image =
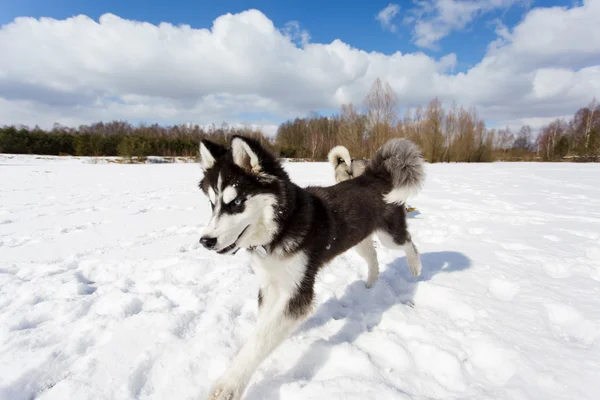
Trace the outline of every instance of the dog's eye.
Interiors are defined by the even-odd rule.
[[[236,198],[233,202],[234,205],[236,206],[240,206],[242,204],[243,200],[240,198]]]

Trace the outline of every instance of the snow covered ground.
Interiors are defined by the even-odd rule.
[[[312,317],[261,366],[247,391],[245,399],[600,399],[600,164],[484,164],[429,165],[426,189],[410,203],[420,210],[411,216],[410,229],[423,257],[423,276],[411,278],[403,252],[378,248],[382,271],[379,281],[372,290],[365,289],[366,265],[352,250],[336,259],[319,277],[317,307]],[[221,372],[255,325],[257,285],[243,250],[232,256],[213,255],[198,245],[199,233],[209,216],[209,203],[197,188],[201,173],[196,164],[135,165],[92,164],[83,158],[0,157],[0,399],[203,399],[210,384]],[[285,163],[293,179],[302,185],[333,183],[333,173],[326,163]]]

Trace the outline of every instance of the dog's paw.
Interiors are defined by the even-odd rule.
[[[235,388],[225,388],[221,389],[216,390],[210,395],[209,400],[234,400],[239,399],[242,397],[233,389]]]
[[[422,265],[420,261],[416,261],[418,262],[409,263],[409,269],[410,269],[412,274],[416,277],[420,276],[420,275],[422,271]]]
[[[376,275],[372,275],[368,276],[367,280],[365,283],[366,288],[369,289],[370,289],[377,283],[378,279],[378,274]]]
[[[244,389],[244,385],[237,384],[236,382],[228,380],[227,381],[223,380],[225,381],[220,381],[216,384],[214,386],[209,393],[209,396],[207,400],[241,400]]]

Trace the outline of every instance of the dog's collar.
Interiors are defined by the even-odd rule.
[[[249,251],[257,253],[259,256],[263,257],[263,258],[267,256],[267,251],[264,246],[260,245],[261,246],[251,246],[247,248],[248,250]]]

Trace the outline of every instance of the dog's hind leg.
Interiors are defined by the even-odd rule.
[[[372,236],[369,236],[357,245],[355,247],[356,252],[367,262],[368,266],[368,276],[366,284],[366,287],[369,288],[373,287],[378,278],[379,274],[379,267],[376,250],[374,244]]]
[[[406,254],[408,266],[414,276],[418,276],[421,274],[422,266],[419,253],[408,232],[399,240],[383,230],[378,230],[377,234],[383,245],[388,248],[395,249],[403,249]]]
[[[406,254],[409,267],[411,271],[414,276],[419,276],[422,270],[422,266],[420,256],[417,248],[414,243],[411,239],[410,239],[403,244],[403,248]]]
[[[403,204],[400,205],[388,204],[385,209],[382,223],[376,233],[384,246],[389,248],[396,249],[402,248],[405,251],[409,268],[414,276],[420,276],[422,267],[419,253],[411,238],[407,225],[406,212]]]

